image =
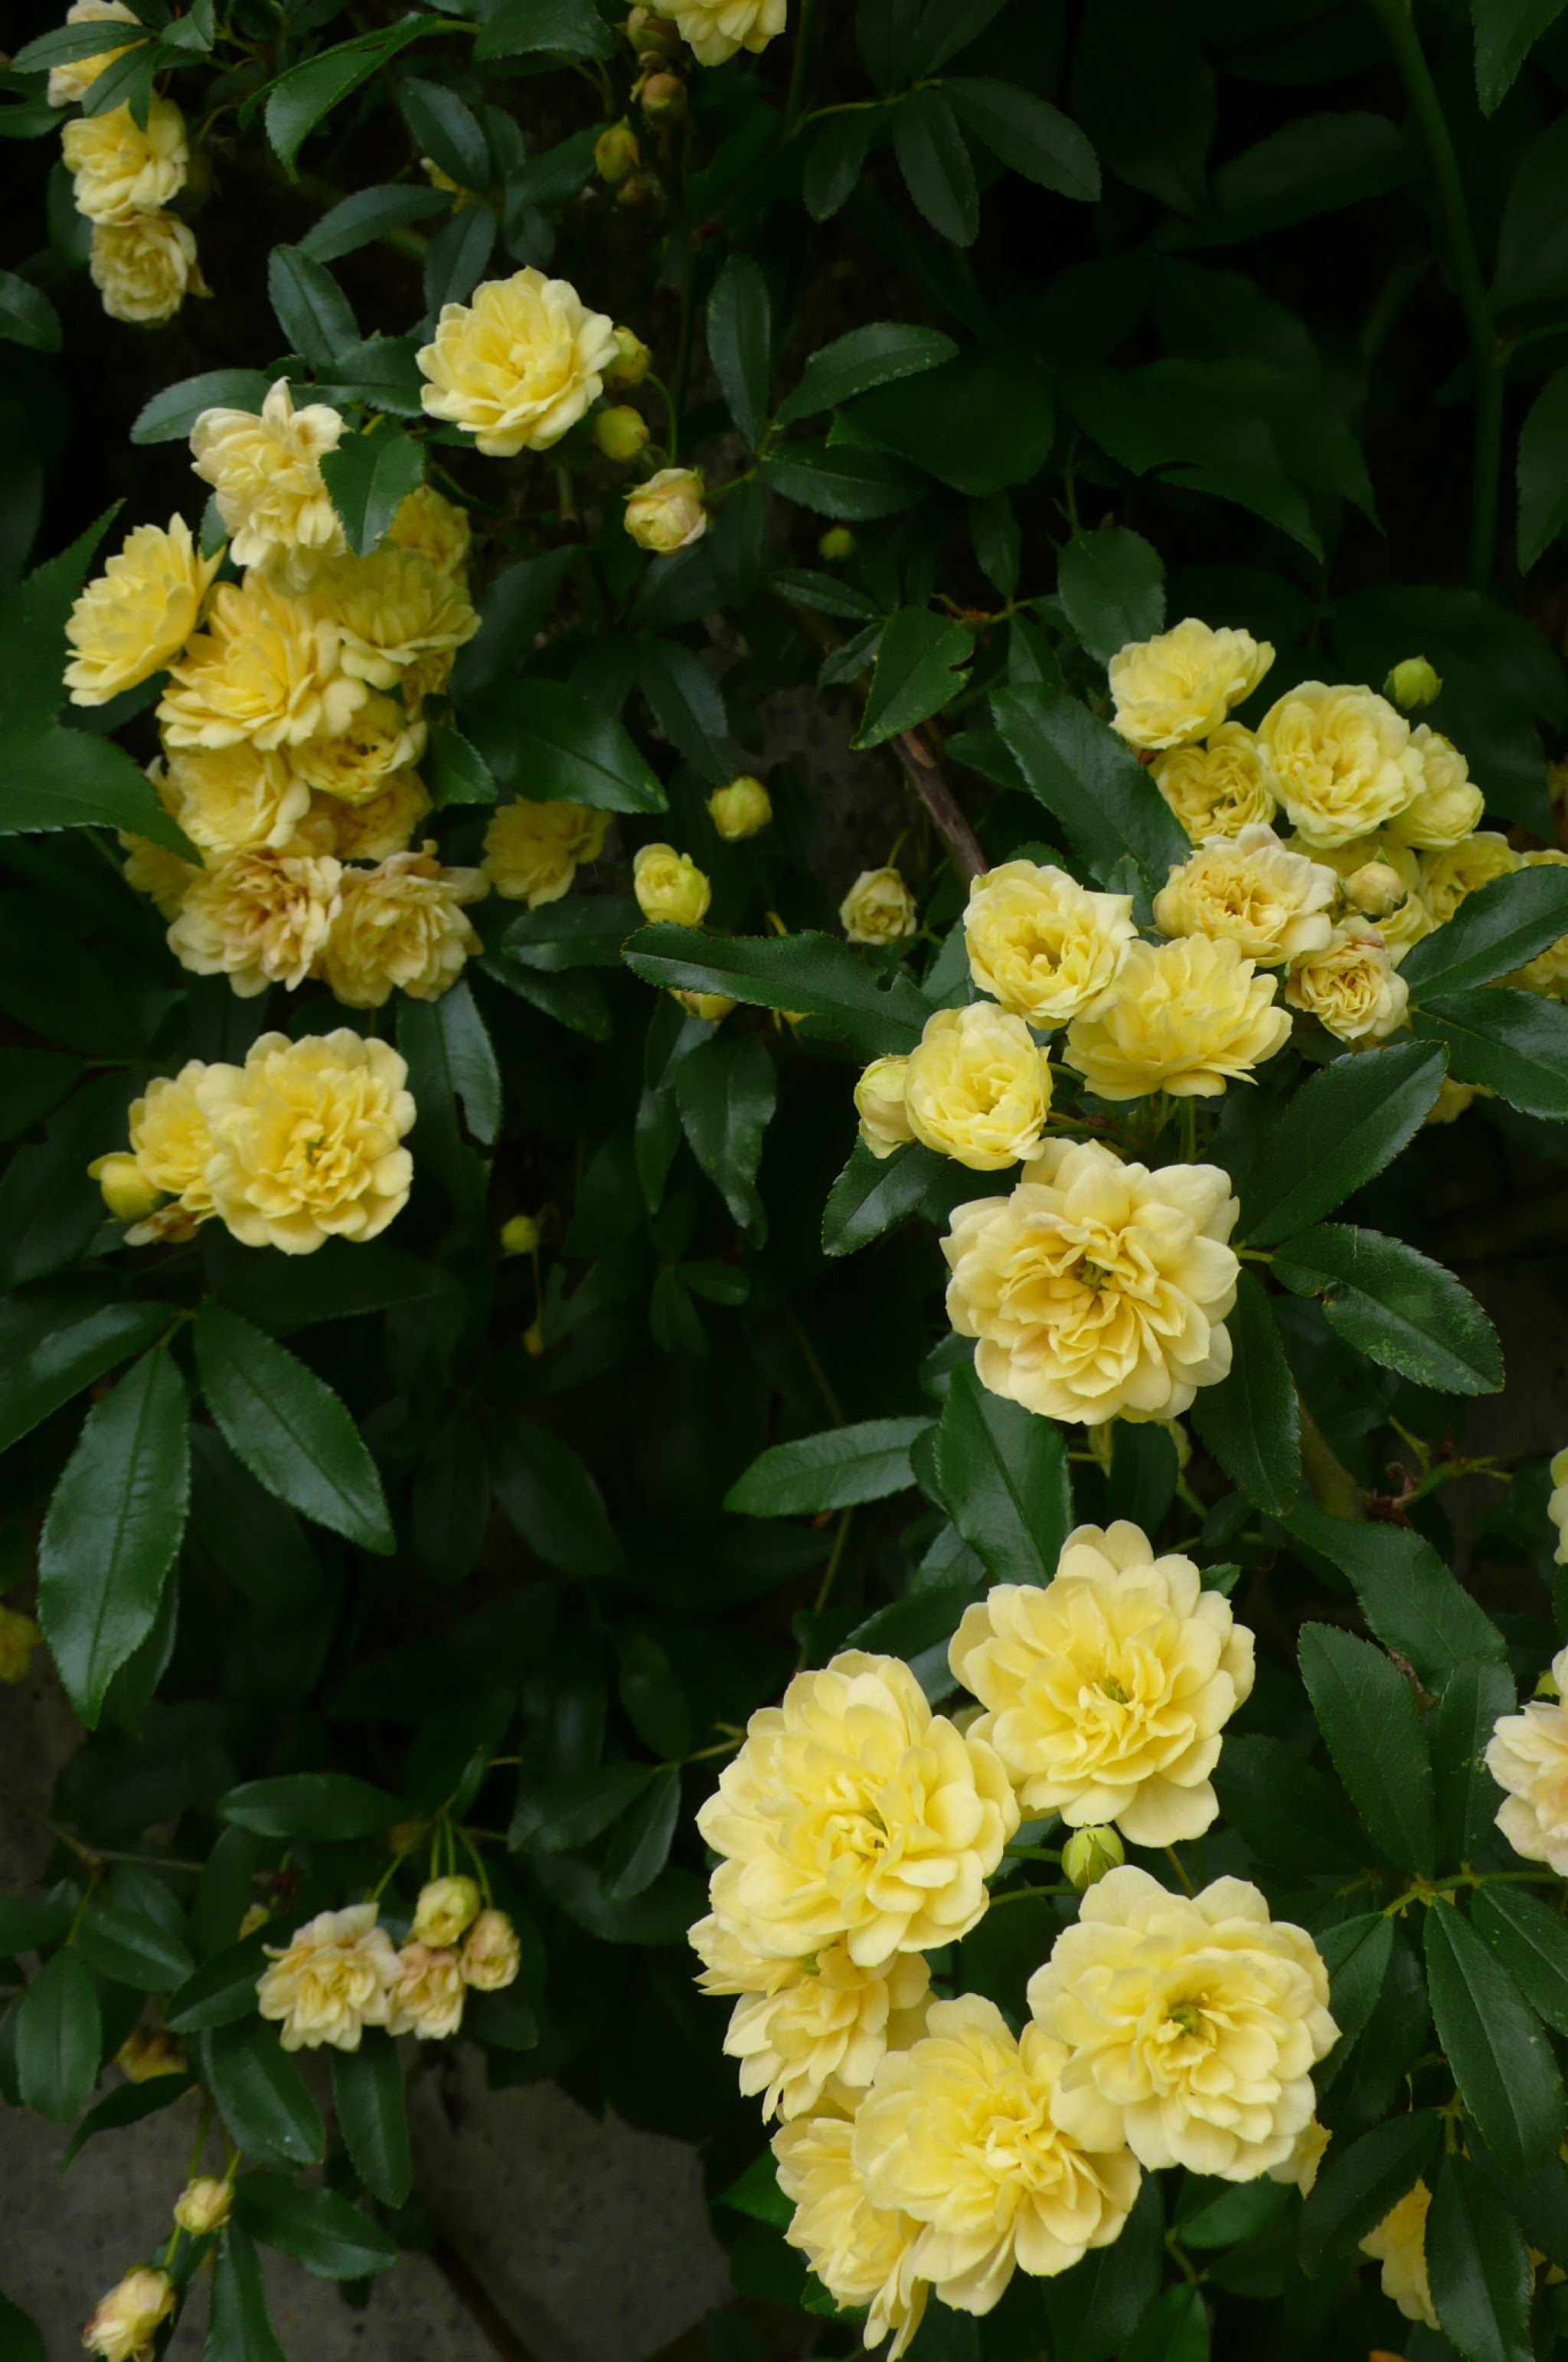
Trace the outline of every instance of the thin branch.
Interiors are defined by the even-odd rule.
[[[983,873],[989,865],[949,785],[931,742],[919,729],[900,733],[891,743],[906,776],[946,845],[955,866],[966,881]]]

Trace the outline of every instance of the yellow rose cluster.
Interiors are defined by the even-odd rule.
[[[479,1886],[468,1877],[449,1876],[432,1881],[421,1891],[408,1937],[399,1949],[379,1922],[379,1906],[374,1901],[319,1914],[297,1931],[286,1948],[266,1948],[271,1964],[257,1982],[259,2014],[279,2025],[282,2048],[357,2050],[367,2025],[426,2040],[446,2039],[459,2031],[467,1992],[494,1992],[511,1984],[519,1970],[520,1949],[515,1929],[504,1912],[483,1906]]]
[[[136,325],[155,326],[172,318],[188,294],[205,295],[193,234],[170,205],[187,182],[189,156],[183,116],[172,101],[154,94],[142,124],[137,121],[128,104],[78,117],[63,127],[62,147],[77,210],[92,224],[89,272],[110,317]],[[51,69],[48,87],[49,104],[61,108],[83,105],[99,77],[133,45],[127,42]],[[126,22],[146,39],[145,29],[122,0],[74,0],[64,20],[69,24]]]
[[[1303,1930],[1273,1921],[1257,1889],[1230,1878],[1186,1898],[1133,1867],[1110,1868],[1029,1984],[1029,2020],[1016,2034],[989,2000],[933,1998],[923,1954],[971,1929],[1021,1812],[1092,1829],[1105,1860],[1117,1859],[1112,1817],[1138,1842],[1164,1845],[1209,1826],[1221,1726],[1252,1686],[1252,1639],[1185,1558],[1158,1559],[1136,1527],[1075,1531],[1048,1586],[997,1585],[954,1636],[950,1662],[984,1709],[955,1723],[933,1714],[907,1665],[855,1652],[792,1681],[780,1706],[760,1711],[698,1823],[721,1861],[711,1881],[711,1914],[690,1931],[708,1992],[739,1995],[726,2041],[745,2090],[782,2120],[773,2140],[778,2183],[795,2210],[788,2235],[839,2305],[866,2307],[865,2345],[904,2353],[933,2292],[955,2310],[988,2313],[1017,2270],[1049,2278],[1121,2235],[1144,2169],[1176,2165],[1240,2182],[1315,2162],[1312,2068],[1335,2041],[1324,1963]]]
[[[423,485],[403,502],[384,545],[363,559],[349,555],[319,466],[344,433],[340,414],[320,403],[296,407],[287,381],[278,381],[258,414],[221,408],[202,413],[191,434],[194,469],[209,486],[241,579],[218,580],[222,553],[204,557],[182,519],[137,528],[77,601],[68,626],[67,687],[74,703],[98,706],[166,670],[169,677],[158,710],[164,756],[152,775],[161,800],[203,857],[200,868],[143,841],[131,840],[127,876],[164,913],[173,954],[193,974],[222,974],[243,998],[320,977],[346,1007],[378,1008],[396,990],[427,1000],[446,992],[480,944],[464,909],[488,890],[481,870],[442,866],[434,843],[414,844],[431,802],[415,767],[427,743],[423,701],[446,688],[457,651],[479,627],[466,583],[467,519],[437,492]]]

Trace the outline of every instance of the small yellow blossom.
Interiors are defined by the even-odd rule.
[[[1308,848],[1332,848],[1376,830],[1406,811],[1422,791],[1425,774],[1422,755],[1412,743],[1410,726],[1386,700],[1368,689],[1306,680],[1283,695],[1259,723],[1258,739],[1272,766],[1276,789],[1294,827]]]
[[[129,1148],[138,1172],[150,1190],[175,1200],[184,1220],[177,1227],[162,1217],[148,1237],[167,1236],[174,1227],[188,1232],[212,1214],[212,1200],[205,1171],[213,1154],[213,1142],[198,1093],[208,1068],[203,1061],[190,1061],[173,1076],[156,1077],[149,1083],[145,1095],[132,1103],[128,1117]],[[127,1242],[140,1244],[143,1239],[133,1231]]]
[[[928,1019],[905,1069],[905,1108],[910,1127],[921,1143],[976,1171],[999,1171],[1037,1153],[1050,1109],[1053,1077],[1046,1054],[1036,1044],[1024,1021],[984,1000],[939,1012]]]
[[[732,1013],[737,1004],[732,998],[720,994],[703,992],[671,987],[671,996],[689,1016],[704,1022],[718,1023]]]
[[[1232,940],[1185,935],[1155,947],[1141,942],[1130,945],[1112,999],[1096,1013],[1077,1018],[1068,1030],[1064,1061],[1082,1076],[1090,1090],[1105,1100],[1121,1100],[1164,1089],[1176,1096],[1214,1096],[1281,1050],[1290,1036],[1290,1017],[1275,1004],[1276,978],[1257,974]]]
[[[856,1084],[854,1098],[859,1121],[859,1137],[878,1159],[886,1159],[915,1137],[905,1104],[905,1085],[909,1061],[906,1055],[884,1055],[865,1067]]]
[[[388,2029],[393,2036],[411,2034],[420,2040],[440,2040],[456,2033],[461,2024],[466,1991],[460,1956],[456,1950],[411,1939],[395,1957],[395,1979],[390,1994]]]
[[[419,1001],[437,999],[456,982],[469,958],[482,950],[480,940],[461,907],[484,897],[487,884],[478,868],[443,868],[432,840],[421,850],[392,854],[371,869],[346,868],[341,873],[338,906],[319,959],[319,971],[340,1003],[354,1008],[381,1008],[397,988]]]
[[[126,55],[130,44],[116,49],[107,49],[51,67],[46,90],[50,106],[61,109],[83,103],[95,82],[109,66]],[[147,39],[147,30],[122,0],[73,0],[63,20],[68,26],[88,23],[126,23],[136,27],[138,39]]]
[[[1505,1795],[1495,1822],[1513,1850],[1524,1860],[1543,1862],[1560,1877],[1568,1876],[1568,1712],[1560,1698],[1568,1689],[1568,1649],[1553,1657],[1551,1670],[1558,1699],[1531,1699],[1518,1713],[1498,1717],[1485,1753],[1485,1766]],[[1553,1485],[1561,1486],[1560,1454],[1552,1464]],[[1562,1563],[1563,1545],[1560,1538],[1558,1556]]]
[[[1470,893],[1501,877],[1513,874],[1522,864],[1504,835],[1481,830],[1466,837],[1454,845],[1422,854],[1420,860],[1426,900],[1435,924],[1446,924]]]
[[[662,0],[663,9],[703,66],[722,65],[743,50],[758,53],[786,28],[788,0]]]
[[[183,966],[198,975],[226,974],[234,991],[243,999],[256,996],[276,982],[296,990],[322,957],[342,906],[343,868],[336,859],[259,850],[230,855],[193,879],[169,933],[169,945]]]
[[[516,1930],[510,1917],[500,1910],[490,1908],[480,1911],[468,1930],[461,1952],[461,1971],[465,1982],[472,1991],[490,1992],[504,1989],[515,1980],[520,1967],[521,1948]]]
[[[707,800],[707,809],[719,836],[729,843],[752,837],[770,823],[773,810],[767,789],[759,779],[743,774],[712,793]]]
[[[1282,2162],[1269,2169],[1269,2178],[1276,2182],[1297,2187],[1304,2199],[1310,2194],[1332,2136],[1331,2132],[1314,2116],[1297,2136],[1295,2147]]]
[[[234,408],[211,407],[199,414],[189,437],[194,472],[213,488],[215,504],[231,537],[231,555],[239,567],[261,566],[296,550],[322,553],[344,548],[343,530],[320,473],[320,459],[337,448],[344,428],[340,414],[327,404],[313,403],[296,411],[289,381],[280,377],[270,389],[259,415]]]
[[[205,297],[209,292],[198,265],[196,238],[188,225],[170,211],[135,212],[119,220],[94,225],[89,255],[89,274],[108,317],[130,325],[151,326],[164,324],[179,311],[187,294]]]
[[[446,687],[455,652],[477,633],[480,622],[460,577],[436,568],[417,552],[389,542],[367,557],[336,559],[311,570],[308,596],[316,611],[328,616],[341,636],[341,667],[346,673],[383,691],[403,685],[407,700],[410,682],[418,694],[436,693]]]
[[[1157,754],[1150,769],[1162,796],[1196,844],[1216,836],[1235,836],[1246,826],[1271,823],[1278,808],[1272,769],[1253,734],[1241,723],[1226,722],[1203,740]]]
[[[512,458],[524,449],[547,450],[559,440],[602,392],[604,373],[617,358],[616,334],[609,317],[589,312],[569,281],[548,279],[531,265],[506,280],[483,282],[468,303],[443,305],[435,339],[415,356],[427,382],[421,394],[425,413],[475,436],[478,449],[489,457]]]
[[[131,2084],[138,2085],[167,2076],[182,2075],[189,2071],[189,2061],[183,2047],[174,2036],[161,2027],[135,2025],[115,2055],[115,2063]]]
[[[282,753],[263,751],[247,740],[221,749],[193,748],[171,752],[166,771],[173,815],[188,837],[204,854],[220,859],[231,854],[264,848],[281,850],[289,845],[311,805],[311,789]]]
[[[825,2115],[799,2118],[781,2126],[771,2141],[779,2189],[795,2207],[785,2238],[804,2254],[811,2269],[840,2307],[869,2307],[863,2334],[867,2349],[878,2348],[888,2337],[887,2362],[900,2362],[923,2318],[930,2289],[914,2269],[913,2252],[922,2227],[908,2216],[878,2209],[870,2201],[852,2154],[854,2125],[845,2118]]]
[[[1153,750],[1170,749],[1207,737],[1225,722],[1228,712],[1253,692],[1273,664],[1275,650],[1242,629],[1215,628],[1189,617],[1172,629],[1145,642],[1129,644],[1111,658],[1107,671],[1114,704],[1113,726],[1132,746]]]
[[[83,2333],[82,2345],[103,2362],[149,2362],[159,2327],[175,2312],[175,2290],[166,2272],[143,2266],[129,2273],[102,2298]]]
[[[639,847],[633,863],[633,890],[646,919],[695,928],[707,911],[711,899],[711,882],[687,854],[678,854],[670,844],[656,843]]]
[[[1430,2191],[1424,2180],[1419,2180],[1360,2244],[1361,2251],[1381,2264],[1381,2290],[1406,2319],[1423,2323],[1435,2333],[1441,2326],[1431,2298],[1425,2244],[1427,2221],[1430,2205]]]
[[[1326,944],[1332,928],[1328,911],[1339,888],[1334,871],[1286,849],[1267,824],[1250,824],[1231,836],[1208,839],[1184,865],[1170,868],[1168,882],[1154,901],[1154,922],[1165,936],[1199,935],[1233,942],[1242,956],[1264,966],[1281,965]]]
[[[409,769],[392,773],[381,789],[366,801],[355,803],[337,797],[315,797],[308,822],[325,823],[327,844],[340,861],[379,861],[406,849],[432,810],[431,799],[415,773]]]
[[[403,1059],[388,1044],[343,1029],[292,1043],[280,1033],[262,1034],[253,1045],[243,1067],[210,1066],[199,1088],[215,1148],[207,1176],[215,1212],[241,1242],[299,1253],[315,1252],[330,1235],[368,1242],[387,1227],[406,1202],[413,1178],[413,1158],[401,1144],[416,1116]]]
[[[571,889],[578,866],[600,858],[611,817],[606,812],[565,800],[537,801],[521,797],[495,811],[486,827],[482,867],[497,895],[536,908],[560,899]]]
[[[320,1914],[302,1926],[285,1948],[266,1947],[270,1965],[258,1982],[258,2010],[263,2018],[280,2025],[282,2047],[288,2051],[328,2046],[340,2050],[358,2050],[364,2026],[387,2024],[390,1993],[398,1973],[398,1961],[373,1902]]]
[[[701,469],[675,467],[659,469],[626,496],[624,517],[626,533],[637,546],[657,555],[671,555],[696,543],[708,530],[709,519],[704,503],[704,479]]]
[[[1091,892],[1059,869],[1016,859],[972,879],[965,917],[966,944],[974,982],[1006,1009],[1039,1030],[1051,1030],[1105,1003],[1136,933],[1131,895]]]
[[[760,1957],[709,1916],[692,1927],[689,1939],[705,1966],[698,1982],[706,1993],[740,1995],[725,2036],[724,2052],[741,2062],[740,2087],[747,2096],[763,2095],[763,2116],[810,2114],[826,2101],[853,2106],[889,2048],[922,2031],[930,1974],[921,1956],[900,1952],[878,1970],[859,1967],[841,1941],[822,1946],[802,1960]]]
[[[906,938],[917,931],[919,921],[915,901],[897,867],[889,866],[859,874],[840,905],[839,918],[850,943],[881,945]]]
[[[310,604],[278,590],[255,571],[241,585],[220,584],[212,591],[206,627],[189,643],[158,709],[169,748],[224,748],[248,740],[262,750],[294,745],[318,735],[346,731],[370,693],[363,680],[348,677],[341,668],[341,637],[335,624]]]
[[[1405,1022],[1409,989],[1395,969],[1382,933],[1369,926],[1336,927],[1327,945],[1293,964],[1286,982],[1286,998],[1291,1005],[1318,1019],[1336,1038],[1349,1042],[1371,1042],[1385,1038]]]
[[[471,542],[471,526],[467,512],[427,483],[422,483],[404,497],[394,515],[386,538],[394,545],[421,557],[442,572],[459,577],[466,567]]]
[[[90,707],[101,705],[152,677],[177,657],[196,627],[204,600],[220,564],[219,555],[204,560],[183,519],[175,515],[166,530],[149,524],[134,529],[105,568],[78,596],[65,629],[73,654],[63,677],[73,704]]]
[[[413,1940],[421,1944],[447,1948],[455,1945],[479,1914],[481,1899],[477,1882],[471,1877],[453,1875],[428,1882],[419,1893],[411,1933]]]
[[[61,133],[64,160],[72,176],[76,209],[94,224],[119,224],[138,214],[151,214],[167,205],[183,185],[189,163],[184,118],[173,102],[155,94],[150,99],[145,126],[138,124],[128,104],[68,123]]]
[[[192,2236],[210,2235],[225,2227],[232,2212],[232,2183],[211,2177],[200,2177],[190,2180],[172,2208],[173,2219],[179,2227]]]
[[[1422,783],[1413,801],[1388,823],[1390,834],[1403,844],[1425,849],[1438,849],[1457,844],[1478,827],[1485,807],[1483,793],[1469,778],[1464,756],[1447,739],[1423,723],[1413,729],[1410,746],[1421,756]]]

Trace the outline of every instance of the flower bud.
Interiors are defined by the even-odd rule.
[[[840,921],[851,944],[881,944],[904,939],[918,931],[918,913],[914,900],[897,868],[889,866],[878,870],[864,872],[856,878],[840,906]]]
[[[613,332],[617,354],[602,372],[605,383],[620,388],[635,388],[646,378],[652,367],[652,356],[648,348],[629,329],[618,326]]]
[[[856,535],[847,527],[840,525],[830,528],[822,535],[817,545],[819,556],[827,563],[842,563],[854,555],[857,546]]]
[[[646,171],[637,171],[623,182],[616,192],[615,200],[618,206],[630,210],[650,209],[660,202],[663,193],[657,176]]]
[[[907,1056],[889,1054],[877,1059],[865,1068],[856,1086],[854,1098],[859,1120],[861,1139],[877,1158],[884,1159],[915,1138],[906,1109],[905,1087],[909,1061]]]
[[[1125,1861],[1123,1844],[1114,1825],[1082,1827],[1074,1831],[1063,1848],[1062,1867],[1065,1877],[1077,1891],[1083,1893]]]
[[[525,1214],[518,1214],[502,1225],[500,1234],[500,1242],[502,1253],[508,1256],[531,1255],[540,1243],[540,1227],[536,1218]]]
[[[257,1901],[248,1906],[239,1923],[237,1933],[238,1940],[243,1940],[269,1923],[271,1915],[266,1904]]]
[[[636,95],[644,114],[651,119],[680,120],[687,109],[687,94],[685,85],[677,74],[662,70],[646,74],[639,85]]]
[[[727,842],[742,841],[760,832],[772,819],[772,808],[767,790],[760,781],[748,775],[742,775],[716,790],[708,799],[707,808],[718,835]]]
[[[459,1875],[441,1878],[425,1884],[418,1898],[411,1935],[413,1943],[432,1947],[447,1948],[456,1943],[480,1910],[481,1895],[474,1879]]]
[[[668,844],[657,843],[641,846],[635,856],[633,874],[634,894],[645,917],[652,922],[661,921],[690,927],[698,925],[705,914],[711,900],[711,883],[688,855],[679,854]]]
[[[106,1209],[113,1219],[128,1223],[144,1220],[153,1209],[162,1193],[147,1178],[136,1155],[121,1151],[97,1158],[87,1168],[89,1177],[98,1181]]]
[[[40,1628],[31,1617],[0,1606],[0,1683],[14,1684],[27,1679],[32,1655],[41,1639]]]
[[[1385,682],[1385,694],[1402,709],[1408,711],[1432,704],[1441,693],[1443,683],[1428,659],[1421,656],[1404,660],[1394,667]]]
[[[625,524],[628,535],[641,547],[658,555],[668,555],[692,545],[707,532],[709,519],[704,506],[704,480],[701,470],[688,468],[668,468],[659,470],[626,497]]]
[[[645,6],[636,6],[629,12],[624,29],[631,46],[638,58],[646,62],[665,59],[675,54],[680,36],[677,26]]]
[[[128,2274],[101,2299],[83,2334],[83,2346],[106,2362],[142,2362],[151,2352],[158,2327],[175,2311],[175,2293],[167,2273],[144,2266]]]
[[[641,162],[640,151],[635,133],[624,119],[606,127],[595,143],[594,162],[599,177],[611,187],[618,186]]]
[[[173,2206],[173,2219],[180,2228],[193,2236],[207,2235],[223,2228],[229,2219],[232,2202],[232,2187],[228,2182],[207,2176],[191,2180]]]
[[[115,2056],[115,2061],[130,2083],[138,2084],[164,2076],[187,2073],[189,2061],[177,2037],[163,2029],[138,2025],[133,2028]]]
[[[1392,865],[1374,859],[1363,865],[1344,879],[1343,889],[1348,900],[1364,915],[1374,918],[1388,915],[1404,899],[1407,889],[1404,881]]]
[[[730,1014],[736,1005],[734,999],[721,994],[702,992],[687,988],[670,988],[671,997],[692,1017],[707,1022],[718,1023]]]
[[[461,1965],[465,1982],[475,1990],[486,1992],[502,1990],[512,1983],[518,1972],[521,1948],[514,1926],[506,1914],[492,1907],[481,1911],[469,1928],[462,1951]]]
[[[602,454],[613,461],[623,463],[635,459],[649,442],[649,428],[641,414],[629,405],[604,408],[595,417],[592,429],[594,442]]]

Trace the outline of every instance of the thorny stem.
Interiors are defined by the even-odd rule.
[[[919,729],[900,733],[891,743],[906,777],[947,846],[954,866],[966,881],[983,873],[988,866],[985,855],[945,778],[930,740]]]

